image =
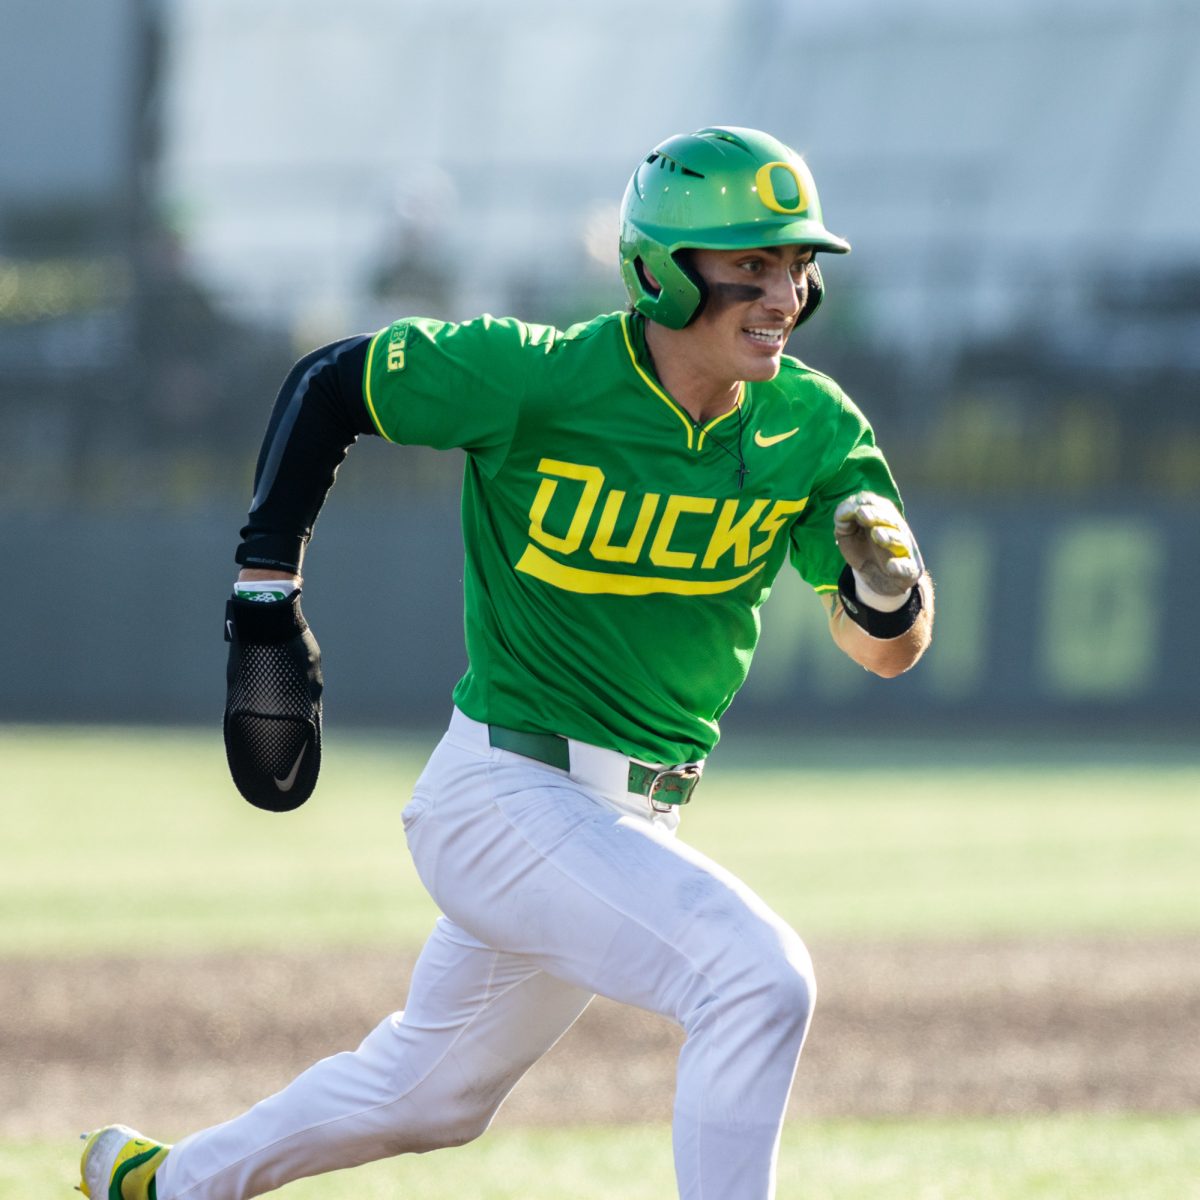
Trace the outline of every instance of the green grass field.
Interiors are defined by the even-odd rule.
[[[809,938],[1180,933],[1200,931],[1195,865],[1200,859],[1200,752],[1192,748],[1040,747],[1017,757],[1005,746],[946,742],[878,744],[837,739],[774,748],[742,743],[717,756],[684,825],[684,836],[747,879]],[[5,834],[0,843],[0,955],[155,953],[248,946],[418,945],[434,915],[403,848],[399,815],[428,745],[332,732],[319,794],[302,810],[282,817],[255,812],[241,801],[227,781],[219,732],[0,728]],[[1180,1200],[1200,1193],[1200,1116],[1063,1115],[1011,1119],[793,1123],[786,1130],[779,1195],[834,1200],[1059,1200]],[[470,1148],[296,1184],[283,1192],[294,1200],[371,1200],[403,1194],[429,1199],[658,1200],[673,1194],[668,1133],[663,1128],[500,1130]],[[0,1140],[0,1200],[65,1193],[73,1145]]]
[[[1073,933],[1187,932],[1200,930],[1200,890],[1194,882],[1200,847],[1200,751],[1105,747],[1041,750],[1022,761],[1004,747],[945,743],[878,745],[840,741],[788,748],[798,766],[780,767],[781,750],[742,745],[716,757],[681,834],[743,877],[809,938],[893,936],[931,937]],[[308,806],[288,815],[262,814],[242,802],[228,781],[219,732],[76,730],[0,728],[0,762],[4,762],[5,832],[0,857],[0,953],[159,951],[278,945],[282,929],[290,945],[420,944],[435,914],[406,856],[399,816],[429,745],[336,734],[329,736],[321,785]]]
[[[826,1122],[786,1127],[780,1152],[779,1200],[1134,1200],[1191,1200],[1200,1174],[1200,1117],[1068,1116],[1018,1120]],[[276,1194],[289,1200],[391,1200],[400,1195],[440,1200],[662,1200],[674,1194],[668,1130],[664,1127],[637,1127],[499,1131],[455,1152],[394,1160],[291,1184]],[[0,1143],[0,1200],[68,1194],[63,1182],[64,1147],[56,1143]]]

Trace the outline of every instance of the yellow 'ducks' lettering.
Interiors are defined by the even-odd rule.
[[[650,553],[650,561],[658,566],[685,569],[691,568],[698,557],[694,553],[670,550],[669,545],[680,515],[685,512],[704,514],[712,512],[716,505],[716,500],[712,498],[671,495],[667,499],[659,526],[652,543]]]
[[[598,468],[544,458],[538,464],[539,473],[553,477],[542,480],[530,509],[530,521],[529,536],[542,545],[568,555],[579,548],[604,482],[603,472]],[[561,537],[547,532],[542,524],[559,485],[559,478],[581,482],[584,486],[565,535]]]
[[[656,594],[713,595],[730,591],[757,575],[778,536],[808,501],[651,494],[638,495],[607,487],[604,472],[599,468],[544,457],[537,466],[541,477],[529,509],[529,544],[515,565],[517,570],[568,591],[597,594],[638,595]],[[659,573],[614,573],[598,569],[601,562],[628,566],[639,563],[676,572],[692,570],[738,572],[733,578],[679,578]],[[572,558],[570,563],[555,561],[543,549]]]
[[[760,524],[758,530],[766,535],[750,552],[750,559],[752,560],[762,556],[769,550],[779,531],[789,517],[803,510],[807,503],[807,498],[797,501],[776,501],[770,511]]]
[[[528,545],[515,566],[516,570],[563,590],[584,594],[602,594],[636,596],[657,594],[694,596],[719,594],[731,592],[759,574],[765,567],[762,563],[733,578],[699,579],[612,573],[560,563],[533,545]]]
[[[596,533],[590,545],[590,551],[593,557],[602,561],[631,563],[636,562],[641,552],[660,499],[659,494],[649,493],[643,497],[632,533],[624,546],[614,545],[612,539],[618,517],[626,496],[624,491],[613,489],[606,498]]]
[[[771,501],[764,499],[755,500],[740,520],[735,520],[739,506],[738,501],[730,499],[723,504],[718,519],[702,561],[702,567],[706,569],[713,567],[726,552],[733,549],[735,566],[742,567],[748,565],[750,553],[750,537],[754,525]]]

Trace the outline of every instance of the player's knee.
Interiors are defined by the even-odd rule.
[[[769,946],[757,945],[752,959],[743,962],[740,970],[731,976],[722,994],[716,997],[718,1008],[732,1014],[741,1027],[753,1031],[760,1044],[772,1046],[777,1053],[798,1051],[807,1033],[816,1000],[816,983],[810,956],[798,937],[790,935]]]
[[[481,1080],[453,1090],[433,1089],[422,1095],[416,1105],[409,1109],[404,1132],[409,1149],[419,1153],[432,1150],[462,1146],[482,1136],[488,1129],[505,1096],[511,1088],[513,1080],[507,1077]]]
[[[699,976],[691,991],[690,1002],[679,1016],[688,1035],[702,1034],[706,1028],[727,1028],[729,1019],[745,1030],[751,1030],[780,1051],[799,1047],[806,1035],[815,1004],[817,989],[811,959],[800,938],[789,931],[783,936],[732,948],[723,960],[723,977]]]
[[[429,1113],[422,1119],[409,1119],[395,1132],[390,1150],[390,1154],[411,1153],[423,1153],[462,1146],[482,1136],[489,1126],[495,1111],[488,1113]]]
[[[445,1121],[433,1125],[422,1131],[421,1135],[415,1138],[410,1130],[408,1136],[409,1147],[416,1153],[423,1153],[440,1149],[447,1149],[465,1145],[479,1138],[489,1127],[491,1119],[490,1114],[486,1119]]]
[[[759,1014],[759,1020],[772,1027],[790,1030],[802,1039],[810,1022],[816,999],[816,982],[811,958],[799,937],[781,944],[779,952],[764,959],[754,995],[755,1006]]]
[[[800,937],[784,926],[766,936],[731,944],[720,958],[721,970],[697,975],[691,982],[684,1004],[676,1012],[688,1035],[699,1033],[710,1023],[721,1021],[730,1013],[742,1027],[773,1032],[780,1044],[804,1038],[814,1009],[817,989],[811,958]]]

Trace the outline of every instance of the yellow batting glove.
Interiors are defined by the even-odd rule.
[[[924,564],[913,533],[897,507],[891,500],[871,492],[858,492],[838,505],[834,515],[834,534],[839,549],[853,572],[858,597],[864,604],[884,612],[896,611],[906,603],[912,590],[924,573]]]

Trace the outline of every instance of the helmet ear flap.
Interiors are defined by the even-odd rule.
[[[703,310],[709,297],[709,290],[706,282],[694,265],[694,257],[691,249],[683,249],[675,253],[672,257],[680,269],[696,288],[699,295],[698,300],[684,327],[694,322]]]
[[[621,272],[634,310],[668,328],[683,329],[703,304],[706,291],[702,279],[682,261],[680,252],[672,254],[667,247],[644,239],[640,246],[630,239],[622,244]]]
[[[794,325],[798,326],[811,317],[822,301],[824,293],[823,277],[815,258],[806,265],[805,271],[807,283],[806,299]]]

